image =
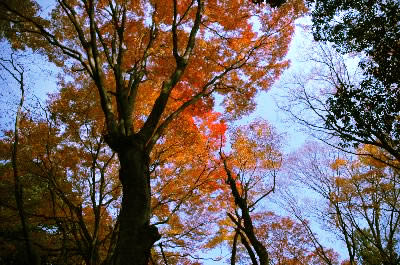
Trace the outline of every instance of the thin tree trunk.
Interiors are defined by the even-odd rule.
[[[14,142],[12,148],[12,157],[11,159],[13,171],[14,185],[14,192],[16,203],[17,208],[20,219],[26,252],[27,261],[32,265],[37,264],[37,262],[33,254],[32,246],[28,229],[24,210],[23,199],[23,188],[20,182],[18,163],[17,158],[18,158],[19,132],[20,122],[22,114],[22,109],[24,101],[25,94],[23,74],[23,69],[18,69],[11,57],[10,63],[13,67],[15,71],[17,71],[19,75],[18,77],[14,74],[8,69],[6,69],[13,77],[19,84],[21,95],[16,115],[14,127]]]
[[[241,226],[240,222],[236,225],[244,232],[248,239],[251,245],[254,249],[258,256],[260,265],[268,265],[269,261],[268,252],[266,248],[257,238],[254,231],[254,227],[252,221],[249,211],[249,208],[246,199],[241,197],[237,188],[235,179],[232,176],[231,172],[228,167],[225,159],[223,159],[224,167],[227,174],[227,182],[230,186],[231,190],[236,206],[240,208],[242,214],[241,219],[242,217],[244,226]]]
[[[237,228],[235,232],[235,233],[232,245],[231,261],[231,265],[235,265],[236,263],[236,258],[237,246],[237,242],[239,234],[239,228]]]
[[[252,265],[258,265],[258,263],[255,255],[249,243],[246,239],[244,235],[238,230],[241,240],[242,243],[245,247],[249,255],[252,262]]]

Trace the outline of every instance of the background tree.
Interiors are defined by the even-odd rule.
[[[47,256],[47,262],[55,262],[61,264],[75,264],[83,261],[88,264],[99,264],[107,259],[108,246],[113,240],[114,227],[110,212],[111,206],[119,196],[119,188],[115,170],[111,167],[116,162],[113,155],[105,151],[105,142],[93,135],[92,128],[86,128],[89,114],[84,110],[79,110],[86,122],[74,118],[75,130],[60,130],[60,122],[54,114],[52,119],[49,111],[48,116],[36,121],[29,114],[25,113],[21,125],[21,154],[18,160],[20,171],[24,181],[22,183],[26,194],[25,200],[27,221],[32,231],[32,243],[39,248],[43,256]],[[12,213],[14,208],[6,199],[3,206]],[[9,152],[2,152],[2,156],[5,161],[10,160]],[[10,138],[6,137],[1,141],[4,146],[9,145]],[[7,179],[8,172],[4,170],[4,175]],[[58,115],[63,115],[62,109]]]
[[[277,183],[277,172],[282,164],[281,139],[273,127],[263,120],[257,120],[247,125],[232,129],[230,137],[232,150],[226,155],[220,152],[223,167],[220,173],[228,188],[225,201],[229,201],[227,216],[219,222],[220,228],[218,233],[210,243],[215,244],[220,243],[224,238],[230,245],[231,251],[230,264],[248,264],[250,259],[252,264],[338,264],[337,254],[329,248],[325,250],[326,258],[328,262],[322,258],[319,250],[320,246],[316,246],[305,227],[301,223],[297,223],[288,217],[282,217],[268,210],[267,199],[275,191]]]
[[[242,242],[246,248],[253,264],[269,264],[268,250],[261,240],[257,237],[251,214],[256,208],[257,204],[275,190],[275,171],[280,167],[281,159],[281,155],[278,148],[279,144],[279,140],[272,128],[265,122],[261,121],[252,123],[246,127],[236,129],[232,136],[232,155],[228,165],[227,157],[221,152],[220,154],[226,176],[226,182],[230,187],[233,203],[233,212],[227,212],[228,216],[235,225],[235,237],[240,236]],[[236,246],[234,243],[232,253],[236,253]],[[235,257],[233,254],[231,264],[235,264]],[[258,263],[255,259],[256,254],[258,258]]]
[[[400,110],[399,98],[399,77],[396,73],[400,66],[400,45],[398,41],[400,37],[400,16],[398,12],[400,5],[399,1],[361,1],[353,2],[338,0],[330,1],[310,1],[314,4],[312,11],[313,31],[315,40],[332,42],[337,50],[344,54],[356,54],[361,58],[359,65],[362,72],[362,78],[360,82],[352,83],[341,75],[334,76],[334,92],[327,100],[329,113],[326,117],[326,128],[336,132],[345,142],[372,144],[385,149],[390,155],[399,160],[399,130],[398,114]]]
[[[324,215],[329,217],[324,219],[330,226],[332,230],[336,231],[347,247],[350,263],[362,262],[366,264],[376,264],[376,260],[381,264],[398,264],[398,256],[397,243],[399,220],[397,200],[399,195],[398,182],[398,173],[384,163],[369,157],[362,155],[353,160],[343,157],[328,156],[326,152],[309,146],[304,151],[303,155],[294,166],[292,175],[296,177],[311,190],[315,192],[324,199],[326,209],[319,209],[322,221]],[[361,153],[376,152],[375,156],[382,151],[373,146],[365,146]]]
[[[18,160],[19,152],[19,134],[21,119],[22,119],[26,88],[24,78],[26,77],[24,72],[25,70],[23,66],[17,62],[14,54],[11,54],[9,59],[0,58],[0,62],[1,70],[5,72],[12,77],[19,87],[20,93],[21,93],[19,102],[15,117],[13,141],[11,149],[11,162],[13,174],[14,190],[15,203],[18,210],[24,244],[25,255],[21,255],[21,263],[29,264],[37,264],[40,262],[34,252],[30,237],[30,233],[24,208],[23,186],[21,184]],[[3,75],[2,77],[3,81],[5,79]]]
[[[294,73],[293,78],[289,81],[291,86],[296,92],[284,97],[286,101],[281,103],[281,107],[297,122],[306,127],[311,135],[329,144],[345,151],[355,153],[355,147],[360,144],[375,145],[388,151],[381,154],[387,157],[374,157],[394,167],[398,165],[396,153],[392,147],[396,145],[393,133],[388,134],[387,141],[379,141],[382,132],[378,127],[380,121],[376,121],[377,126],[367,134],[362,135],[356,132],[356,128],[345,128],[342,121],[334,119],[335,112],[330,106],[329,102],[338,90],[345,84],[349,87],[361,89],[360,83],[364,80],[361,68],[356,66],[358,59],[354,57],[340,54],[332,46],[319,43],[312,45],[305,53],[307,58],[303,68],[308,69],[300,73]],[[363,108],[360,105],[353,102],[351,108],[360,113]],[[357,100],[360,98],[349,96],[348,100]],[[374,101],[370,101],[371,106],[375,104]],[[390,105],[388,108],[396,107],[396,105]],[[365,155],[370,156],[375,154],[367,153]],[[342,111],[346,111],[344,106]],[[352,126],[356,124],[351,122]]]
[[[357,160],[371,161],[356,168],[350,161],[342,167],[347,169],[346,178],[350,179],[336,182],[328,177],[333,174],[328,167],[318,167],[318,161],[324,161],[328,154],[318,152],[310,156],[309,171],[305,163],[297,168],[297,174],[304,175],[303,181],[310,185],[311,189],[328,199],[331,195],[340,196],[347,192],[346,199],[348,204],[341,200],[331,201],[332,213],[336,214],[336,224],[347,247],[351,265],[358,261],[373,264],[377,261],[390,264],[388,256],[392,255],[391,260],[396,260],[397,254],[388,254],[391,243],[391,229],[397,226],[396,221],[395,205],[384,206],[380,204],[390,202],[381,198],[396,198],[397,188],[393,187],[387,191],[383,191],[381,179],[382,173],[377,173],[369,163],[375,165],[380,162],[385,169],[383,173],[386,185],[390,178],[396,183],[399,157],[398,129],[398,76],[394,73],[399,63],[398,51],[399,21],[398,9],[400,4],[396,1],[363,1],[355,3],[339,1],[311,1],[314,39],[319,41],[318,53],[310,55],[311,61],[316,65],[307,77],[300,77],[295,80],[300,91],[288,105],[292,105],[289,109],[293,116],[308,127],[313,129],[313,134],[331,145],[338,147],[344,151],[358,155]],[[359,223],[369,218],[376,224],[371,227],[365,228]],[[373,203],[379,210],[381,206],[384,211],[376,210],[367,203],[368,199],[380,201]],[[376,242],[382,242],[378,235],[389,240],[376,247]],[[354,71],[350,70],[357,62],[359,67]],[[367,200],[362,203],[355,201],[363,197]],[[353,149],[349,146],[361,146],[366,148]],[[375,184],[371,183],[371,174],[375,177]],[[377,193],[362,195],[362,191]],[[349,191],[359,190],[357,195]],[[347,183],[346,188],[339,185]],[[337,137],[342,140],[338,145]]]

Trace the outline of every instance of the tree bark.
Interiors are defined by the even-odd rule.
[[[117,152],[119,157],[120,165],[119,177],[123,187],[123,193],[121,209],[119,218],[120,222],[119,235],[116,250],[117,250],[115,264],[120,265],[147,265],[150,257],[150,251],[153,245],[160,237],[156,227],[150,225],[150,219],[151,215],[150,206],[151,200],[149,162],[149,156],[144,149],[144,145],[135,140],[131,140],[124,143]]]
[[[249,255],[252,262],[252,265],[258,265],[258,263],[256,257],[252,248],[244,235],[238,230],[239,232],[240,238],[242,243],[245,247]]]

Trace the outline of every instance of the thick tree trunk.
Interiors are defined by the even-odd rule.
[[[160,237],[157,228],[150,225],[150,215],[151,217],[150,206],[151,200],[149,168],[149,157],[144,150],[138,145],[133,145],[129,144],[128,146],[122,146],[118,153],[120,164],[120,170],[119,175],[123,188],[122,206],[120,213],[120,223],[115,264],[120,265],[147,265],[149,258],[151,249],[153,245]]]

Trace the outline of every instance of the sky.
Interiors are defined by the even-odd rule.
[[[286,141],[284,148],[286,152],[293,151],[302,145],[309,136],[302,131],[301,132],[301,127],[297,126],[280,107],[288,94],[293,92],[291,90],[293,87],[291,81],[293,74],[300,71],[304,68],[304,64],[302,56],[303,52],[312,42],[311,36],[304,28],[305,25],[309,25],[310,19],[306,17],[297,20],[295,34],[291,43],[289,51],[286,58],[290,61],[290,66],[273,85],[269,91],[259,93],[256,99],[257,107],[253,113],[239,122],[241,124],[245,124],[254,119],[261,118],[268,120],[272,126],[276,127],[279,133],[283,133]]]
[[[57,77],[58,70],[54,65],[50,63],[41,55],[32,51],[20,52],[17,55],[12,52],[8,43],[4,42],[0,42],[0,58],[10,60],[11,54],[15,62],[22,66],[24,70],[25,98],[24,105],[29,109],[36,109],[32,106],[39,107],[39,102],[42,107],[44,102],[47,98],[47,94],[57,92]],[[0,66],[0,126],[0,136],[3,136],[3,129],[12,129],[14,118],[21,94],[18,88],[18,83]],[[11,68],[7,62],[3,62],[4,66]]]

